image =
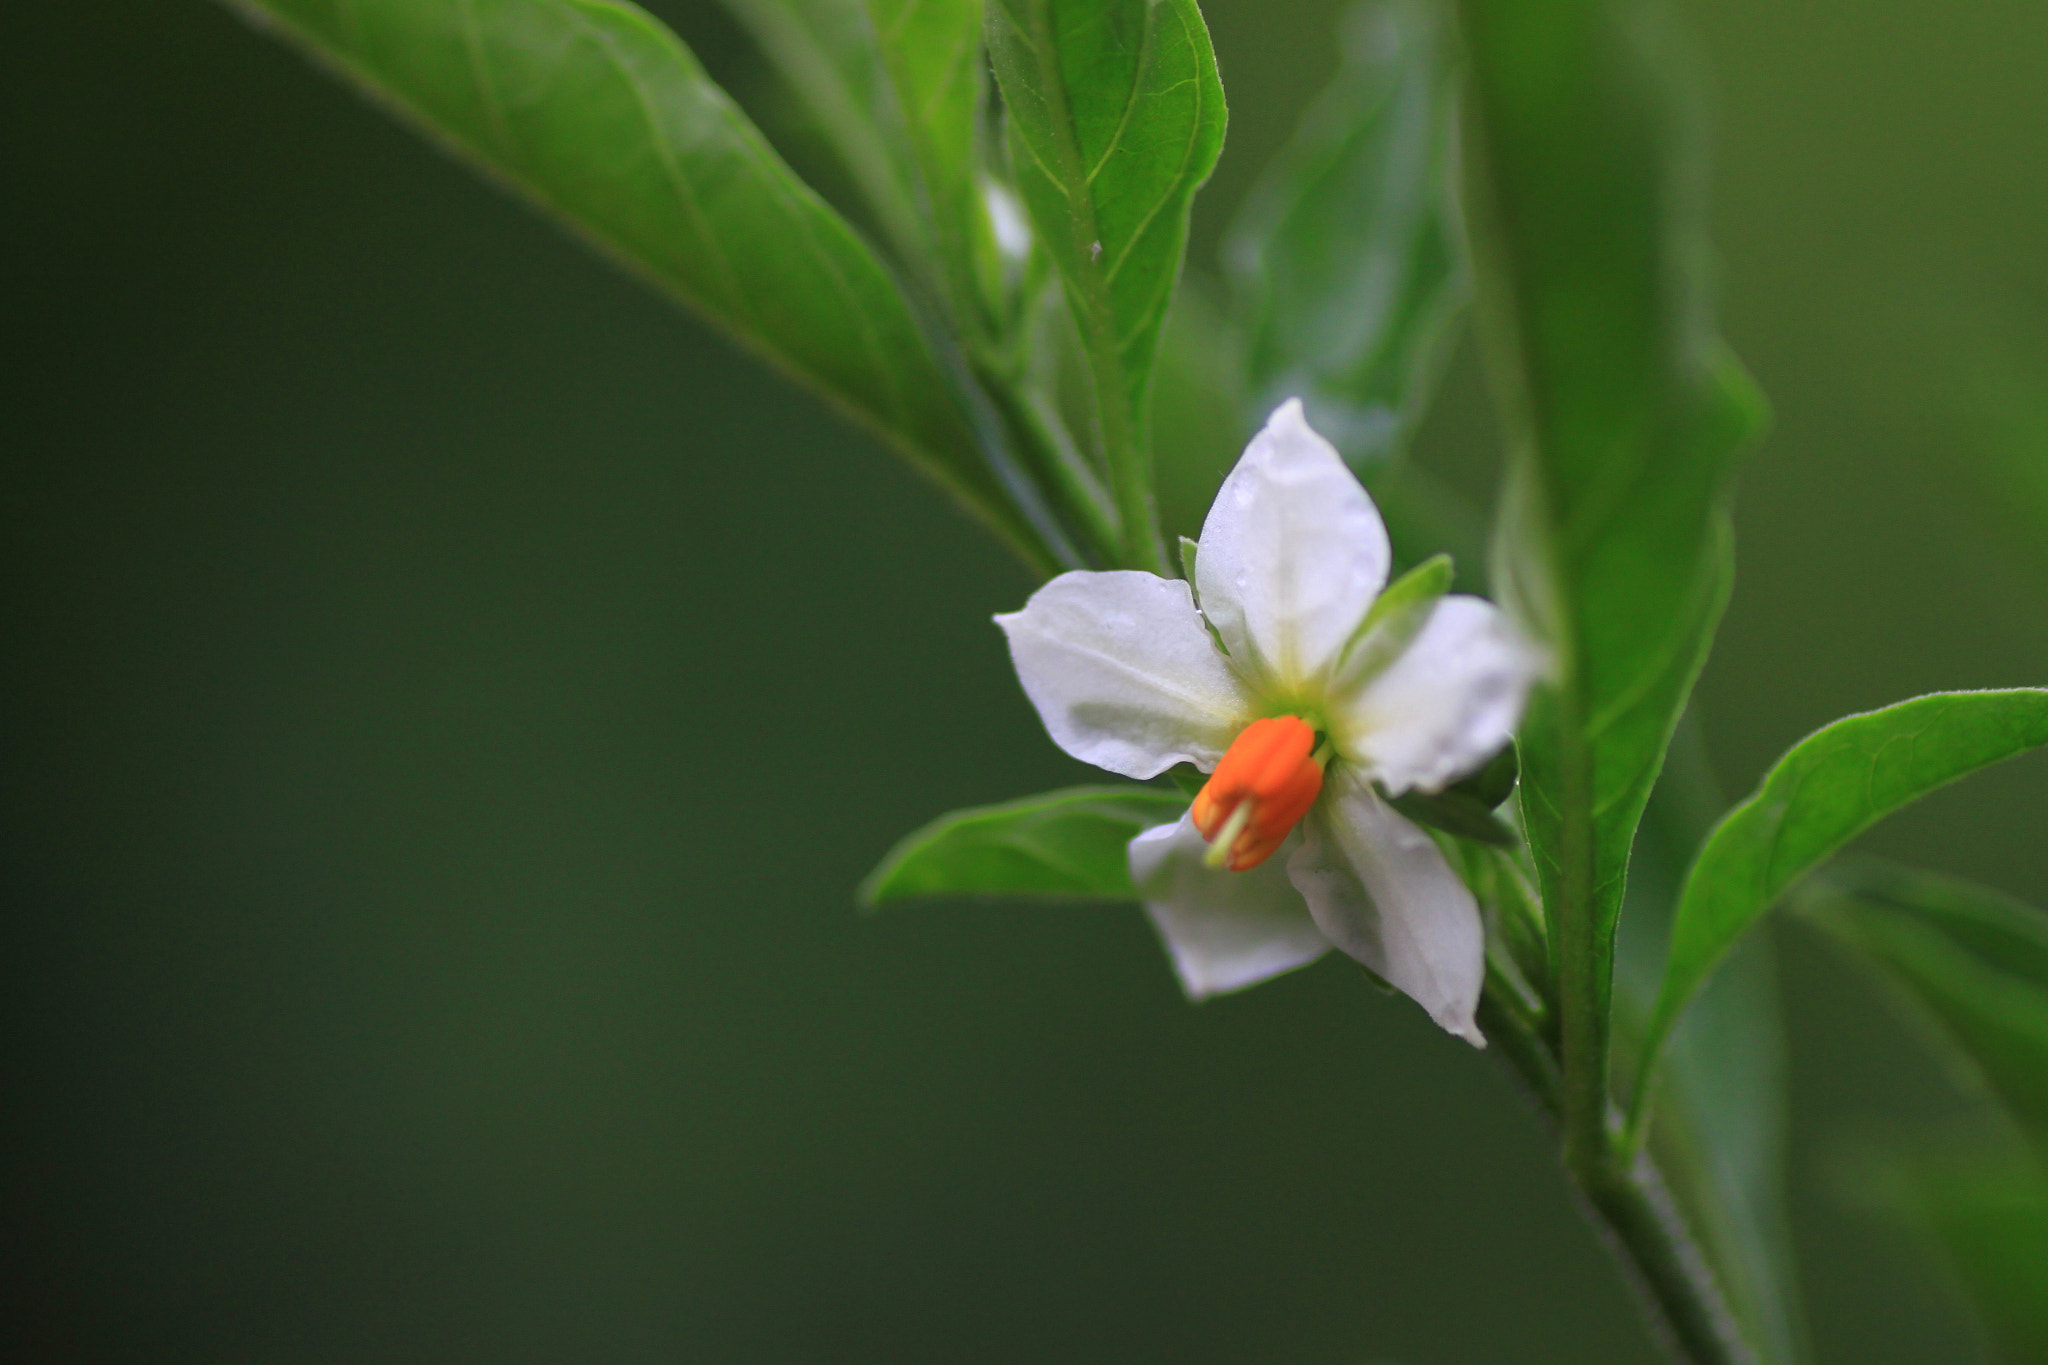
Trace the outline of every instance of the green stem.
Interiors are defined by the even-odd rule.
[[[1626,1163],[1619,1156],[1602,1165],[1591,1180],[1579,1179],[1580,1192],[1604,1225],[1676,1360],[1689,1365],[1756,1365],[1757,1357],[1743,1338],[1709,1266],[1673,1202],[1657,1169],[1645,1153]]]
[[[1742,1337],[1710,1266],[1668,1193],[1662,1175],[1647,1155],[1624,1156],[1618,1149],[1604,1145],[1597,1158],[1584,1166],[1567,1163],[1568,1174],[1639,1295],[1652,1325],[1679,1365],[1756,1365],[1757,1357]],[[1552,1051],[1516,1010],[1490,990],[1481,1002],[1478,1018],[1493,1050],[1516,1071],[1533,1099],[1552,1119],[1560,1119],[1570,1092]]]
[[[1503,1000],[1500,988],[1490,982],[1477,1011],[1477,1021],[1492,1050],[1512,1067],[1534,1101],[1554,1121],[1560,1106],[1560,1082],[1555,1059],[1536,1031],[1526,1026],[1519,1008]]]
[[[1595,830],[1592,816],[1591,757],[1582,741],[1579,697],[1571,679],[1557,689],[1555,733],[1566,738],[1559,747],[1560,801],[1567,813],[1560,832],[1556,912],[1552,920],[1563,1090],[1562,1120],[1565,1164],[1584,1185],[1610,1157],[1608,1087],[1610,1041],[1611,955],[1602,951],[1599,905],[1595,891]]]
[[[1064,435],[1057,418],[1043,409],[1045,405],[1000,374],[988,373],[983,375],[989,393],[996,400],[1018,441],[1018,445],[1066,524],[1084,544],[1093,564],[1112,564],[1122,559],[1124,538],[1094,474]]]

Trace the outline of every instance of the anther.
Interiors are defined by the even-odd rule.
[[[1296,716],[1279,716],[1252,722],[1233,742],[1192,806],[1191,815],[1200,834],[1213,845],[1204,859],[1212,866],[1225,866],[1234,871],[1248,870],[1270,857],[1313,804],[1321,788],[1327,751],[1315,752],[1315,731],[1307,722]]]

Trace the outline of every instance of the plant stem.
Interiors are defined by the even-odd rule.
[[[1629,1157],[1604,1139],[1590,1162],[1566,1161],[1567,1173],[1639,1295],[1654,1329],[1678,1365],[1756,1365],[1757,1356],[1742,1336],[1712,1270],[1667,1191],[1661,1174],[1646,1152]],[[1569,1097],[1553,1051],[1490,991],[1480,1004],[1479,1021],[1497,1055],[1513,1067],[1531,1095],[1552,1119],[1561,1122]]]
[[[1121,562],[1124,538],[1093,472],[1065,438],[1056,418],[1049,415],[1041,402],[1028,395],[1001,374],[985,376],[986,387],[1015,434],[1023,456],[1043,484],[1052,503],[1087,551],[1090,567]]]
[[[1600,908],[1595,891],[1595,860],[1591,755],[1583,739],[1581,695],[1575,677],[1568,677],[1556,688],[1554,733],[1565,741],[1558,745],[1559,797],[1568,817],[1560,823],[1554,914],[1551,918],[1563,1088],[1562,1120],[1566,1164],[1583,1186],[1610,1158],[1608,1089],[1611,989],[1611,954],[1601,952]]]
[[[1587,1179],[1574,1173],[1582,1195],[1600,1219],[1618,1256],[1622,1259],[1675,1360],[1690,1365],[1755,1365],[1757,1355],[1742,1337],[1712,1272],[1647,1153],[1624,1165],[1619,1153]]]

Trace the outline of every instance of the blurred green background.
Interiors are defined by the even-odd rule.
[[[1651,1362],[1655,1353],[1507,1076],[1335,962],[1196,1010],[1135,911],[942,905],[857,918],[850,888],[896,836],[938,811],[1075,779],[1020,697],[988,615],[1018,605],[1029,581],[934,493],[824,411],[214,6],[22,7],[0,60],[8,177],[4,751],[7,1355],[26,1361],[726,1361]],[[1738,508],[1740,585],[1700,700],[1724,785],[1743,790],[1782,747],[1831,717],[1932,688],[2048,682],[2048,561],[1982,474],[1989,372],[2047,388],[2048,12],[2035,0],[1723,0],[1690,8],[1715,84],[1717,217],[1728,329],[1779,413]],[[1796,1218],[1823,1361],[1969,1361],[1969,1329],[1905,1241],[1840,1198],[1843,1152],[1961,1103],[1863,982],[1792,930],[1781,939],[1794,1047]],[[1211,267],[1221,221],[1336,61],[1325,0],[1208,0],[1233,118],[1222,169],[1198,206],[1197,268]],[[1885,826],[1865,845],[2048,901],[2048,763],[2002,768]],[[1483,495],[1494,436],[1468,347],[1423,439],[1424,461]],[[708,0],[656,4],[774,132],[773,92]]]

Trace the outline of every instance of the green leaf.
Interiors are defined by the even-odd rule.
[[[2048,1178],[2035,1163],[1968,1149],[1884,1161],[1873,1191],[1882,1206],[1917,1230],[1976,1314],[1992,1344],[1994,1358],[2012,1365],[2037,1365],[2048,1358]]]
[[[1187,807],[1187,798],[1163,790],[1138,787],[1079,787],[947,814],[903,839],[860,887],[860,901],[870,907],[906,897],[948,895],[1013,895],[1097,899],[1135,899],[1125,851],[1131,839],[1146,829],[1176,820]]]
[[[1313,423],[1361,468],[1384,465],[1402,451],[1420,420],[1445,358],[1468,288],[1448,180],[1456,89],[1447,38],[1435,8],[1418,0],[1377,0],[1355,6],[1345,20],[1343,68],[1246,200],[1225,247],[1249,335],[1248,357],[1256,420],[1290,395],[1303,397]]]
[[[1883,1200],[1918,1228],[1950,1271],[2009,1360],[2026,1363],[2048,1358],[2048,1099],[2048,914],[1987,887],[1872,860],[1844,860],[1803,881],[1790,898],[1794,910],[1880,979],[1918,1021],[1961,1081],[1994,1097],[2034,1149],[2032,1162],[1974,1151],[1902,1158],[1889,1162]]]
[[[986,230],[986,209],[977,180],[977,137],[985,93],[986,63],[982,42],[983,0],[866,0],[908,129],[932,208],[939,248],[957,265],[963,290],[972,282],[973,241]]]
[[[1059,567],[1046,533],[1025,515],[985,458],[952,369],[937,355],[896,281],[857,233],[794,175],[673,34],[641,10],[616,0],[229,0],[260,26],[280,33],[473,164],[509,185],[875,432],[969,506],[1045,573]]]
[[[978,322],[974,250],[983,211],[976,181],[976,131],[984,89],[981,0],[725,0],[726,6],[751,32],[804,103],[880,222],[904,267],[924,275],[952,304],[956,321],[971,330]]]
[[[1411,822],[1449,834],[1503,848],[1514,847],[1519,841],[1515,831],[1481,802],[1453,788],[1434,793],[1413,790],[1387,798],[1389,804]]]
[[[1470,796],[1490,810],[1498,808],[1513,792],[1519,776],[1519,764],[1514,747],[1510,744],[1502,749],[1479,770],[1453,784],[1449,789]]]
[[[1925,794],[1979,769],[2048,743],[2048,689],[1940,693],[1835,722],[1799,743],[1776,764],[1756,793],[1728,813],[1710,835],[1687,876],[1674,918],[1670,949],[1638,1083],[1639,1094],[1646,1094],[1658,1047],[1699,985],[1721,957],[1791,884],[1880,818]]]
[[[1412,790],[1388,799],[1391,805],[1414,823],[1502,848],[1516,848],[1521,842],[1515,830],[1494,813],[1513,791],[1519,769],[1512,744],[1502,750],[1477,771],[1433,794]]]
[[[991,61],[1006,104],[1012,167],[1027,212],[1057,271],[1075,318],[1092,383],[1097,433],[1122,526],[1126,565],[1166,572],[1157,532],[1144,414],[1152,362],[1183,259],[1192,195],[1207,177],[1222,147],[1226,111],[1211,44],[1195,0],[990,0],[986,25]]]
[[[1554,933],[1560,1008],[1567,1156],[1576,1170],[1605,1160],[1607,1053],[1614,939],[1633,836],[1725,602],[1730,578],[1728,505],[1737,458],[1761,425],[1761,403],[1715,335],[1706,291],[1705,206],[1696,193],[1699,145],[1639,8],[1600,0],[1459,0],[1470,93],[1461,123],[1479,314],[1508,430],[1509,459],[1493,584],[1552,649],[1553,678],[1533,699],[1520,736],[1523,813]]]
[[[1994,1095],[2048,1161],[2048,914],[1998,892],[1960,880],[1868,860],[1839,863],[1802,884],[1792,901],[1798,912],[1880,976],[1927,1021],[1966,1074]]]

